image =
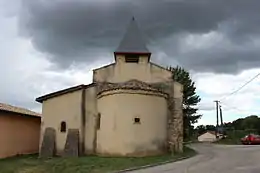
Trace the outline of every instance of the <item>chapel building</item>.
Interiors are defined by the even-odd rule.
[[[111,64],[93,70],[93,82],[88,85],[79,85],[42,96],[37,98],[36,101],[42,103],[42,115],[40,145],[40,156],[44,156],[63,155],[72,156],[94,154],[108,156],[146,156],[162,154],[170,150],[182,152],[183,148],[183,125],[182,102],[182,85],[172,80],[172,72],[165,68],[151,62],[152,56],[151,52],[147,49],[143,38],[135,19],[133,18],[130,23],[126,32],[119,46],[114,53],[115,62]]]

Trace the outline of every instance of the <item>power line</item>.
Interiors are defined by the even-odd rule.
[[[240,112],[244,112],[244,113],[247,111],[242,111],[238,109],[235,107],[228,106],[222,103],[224,102],[217,100],[213,102],[216,102],[216,112],[217,116],[216,114],[217,118],[217,130],[218,128],[218,120],[219,122],[218,116],[218,112],[219,110],[217,109],[220,109],[220,114],[221,114],[220,116],[222,124],[223,122],[222,112],[221,105],[222,104],[227,107],[234,109]],[[236,90],[232,92],[220,100],[223,100],[232,95],[238,92],[242,89],[247,85],[257,78],[258,77],[260,76],[260,73],[257,74],[252,78],[244,84],[241,86]]]
[[[238,108],[231,106],[229,106],[225,104],[224,105],[222,101],[221,104],[222,105],[225,107],[232,109],[234,109],[240,112],[246,112],[246,111],[238,109]]]
[[[256,75],[244,84],[236,90],[232,92],[223,98],[219,100],[223,100],[232,95],[238,92],[242,89],[247,85],[253,81],[255,79],[260,76],[260,73],[259,73]]]
[[[243,114],[251,114],[249,113],[253,111],[251,110],[242,110],[236,107],[232,106],[230,106],[224,103],[223,105],[223,102],[220,102],[220,104],[227,108],[229,108],[237,111],[238,112],[242,113]]]

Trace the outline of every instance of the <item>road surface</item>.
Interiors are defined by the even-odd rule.
[[[238,146],[232,145],[224,145],[202,144],[193,144],[191,147],[198,151],[200,153],[198,155],[192,158],[176,162],[146,169],[134,171],[130,173],[260,173],[260,146],[255,145],[251,146],[246,145],[244,146],[236,145]]]

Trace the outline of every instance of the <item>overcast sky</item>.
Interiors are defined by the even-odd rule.
[[[198,91],[202,98],[200,110],[204,115],[200,123],[215,123],[215,114],[213,100],[221,98],[239,87],[255,75],[260,72],[260,0],[166,0],[66,0],[0,0],[0,54],[1,66],[0,71],[1,75],[0,102],[8,103],[14,105],[40,111],[42,106],[34,101],[37,96],[82,83],[87,84],[91,82],[92,74],[92,69],[113,62],[113,52],[118,45],[132,16],[135,17],[144,35],[148,48],[153,52],[151,60],[165,66],[181,65],[191,72],[197,85]],[[260,78],[256,80],[236,94],[223,100],[223,109],[224,119],[228,121],[251,114],[257,114],[260,110],[259,102]]]

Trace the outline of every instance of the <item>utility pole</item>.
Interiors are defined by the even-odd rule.
[[[218,117],[219,111],[219,102],[221,102],[217,100],[213,102],[217,103],[216,104],[216,118],[217,122],[216,126],[216,130],[215,135],[216,133],[216,139],[217,137],[217,136],[219,128],[219,115]]]
[[[223,121],[222,110],[221,105],[219,105],[220,115],[221,127],[221,131],[223,135],[224,132]]]

